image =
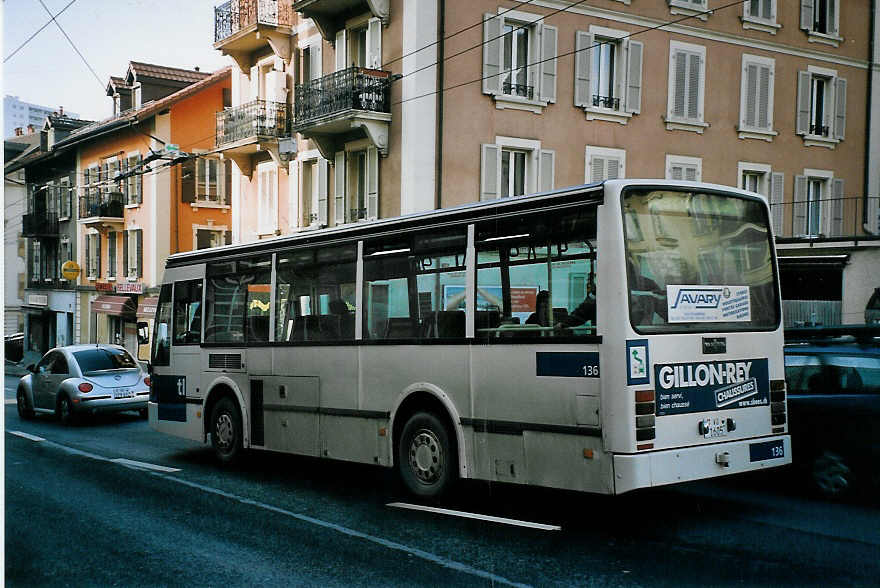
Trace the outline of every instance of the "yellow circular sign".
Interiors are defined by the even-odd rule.
[[[62,265],[61,270],[62,275],[65,279],[70,280],[75,280],[79,274],[81,270],[80,266],[73,260],[69,260]]]

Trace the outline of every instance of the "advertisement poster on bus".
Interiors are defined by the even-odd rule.
[[[769,405],[769,372],[767,359],[749,359],[747,360],[716,361],[670,364],[655,364],[654,369],[657,397],[656,415],[660,416]]]

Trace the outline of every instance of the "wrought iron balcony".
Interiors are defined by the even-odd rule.
[[[534,87],[529,85],[517,84],[513,84],[505,81],[502,85],[502,93],[506,95],[517,96],[529,99],[534,99]]]
[[[59,237],[59,223],[57,213],[53,212],[26,213],[22,218],[22,236],[27,237],[40,237],[44,238],[49,237]]]
[[[234,108],[229,108],[216,113],[216,142],[218,147],[246,139],[253,138],[277,138],[289,135],[289,106],[285,103],[256,100]]]
[[[215,8],[215,43],[219,43],[228,38],[255,25],[292,27],[293,19],[292,0],[229,0]]]
[[[352,111],[365,111],[390,114],[390,72],[354,67],[350,67],[305,84],[297,85],[295,91],[295,107],[294,130],[301,131],[311,126],[316,122],[327,117],[341,116]]]
[[[827,137],[830,131],[829,126],[825,125],[810,125],[810,129],[809,134],[819,136]]]
[[[79,216],[80,220],[98,219],[123,219],[124,205],[124,195],[120,192],[94,192],[79,198]]]
[[[615,97],[607,96],[602,96],[597,94],[592,96],[592,105],[595,107],[599,107],[616,110],[619,110],[620,103],[620,99]]]

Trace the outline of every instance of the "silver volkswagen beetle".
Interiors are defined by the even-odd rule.
[[[31,418],[35,412],[56,414],[63,424],[70,424],[78,414],[93,414],[98,412],[139,411],[142,417],[146,415],[150,384],[148,376],[130,354],[122,346],[99,344],[66,346],[52,349],[35,365],[27,366],[31,373],[22,377],[18,385],[17,402],[19,416],[24,419]]]

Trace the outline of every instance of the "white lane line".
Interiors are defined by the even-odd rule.
[[[493,516],[434,507],[405,503],[396,502],[385,505],[390,507],[445,515],[462,518],[478,520],[482,520],[495,523],[522,527],[547,531],[561,531],[561,526]]]
[[[259,508],[305,522],[349,536],[367,541],[393,550],[402,552],[449,569],[484,579],[493,583],[520,588],[528,588],[528,584],[518,583],[490,572],[413,547],[310,516],[294,512],[217,489],[155,471],[143,470],[149,474],[182,485],[236,501],[242,504]],[[74,454],[102,461],[113,462],[111,459],[79,450],[46,440],[46,445]]]
[[[121,458],[111,459],[112,462],[122,465],[128,466],[139,469],[149,470],[169,473],[182,471],[181,469],[164,466]]]
[[[13,435],[33,441],[38,442],[47,441],[43,438],[19,431],[9,430],[8,432]]]

